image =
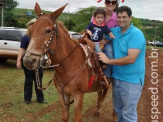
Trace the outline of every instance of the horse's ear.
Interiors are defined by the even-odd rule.
[[[53,23],[55,21],[62,12],[64,9],[68,4],[67,2],[67,4],[57,10],[50,14],[51,19],[52,17]]]
[[[38,17],[42,12],[42,11],[38,3],[36,1],[35,8],[35,12]]]

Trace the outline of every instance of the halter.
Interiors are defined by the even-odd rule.
[[[48,52],[52,54],[53,56],[54,52],[50,49],[50,45],[54,37],[54,33],[56,33],[56,39],[57,39],[59,35],[58,30],[57,23],[55,23],[52,31],[49,39],[42,49],[42,51],[43,49],[42,54],[38,54],[30,51],[31,50],[26,50],[25,55],[26,56],[28,57],[32,55],[35,56],[39,56],[40,58],[40,64],[44,63],[42,62],[45,61],[45,57],[44,59],[45,56]],[[40,65],[38,68],[43,66],[44,65]],[[48,60],[47,58],[46,60]]]

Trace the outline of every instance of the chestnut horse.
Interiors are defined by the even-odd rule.
[[[90,77],[91,71],[89,66],[88,65],[88,57],[90,56],[86,56],[85,53],[80,45],[80,44],[75,43],[70,37],[67,30],[65,28],[62,24],[56,21],[58,17],[62,12],[66,6],[67,4],[50,14],[46,14],[42,13],[40,6],[36,2],[35,8],[35,12],[38,17],[36,22],[30,27],[31,31],[31,40],[29,45],[26,51],[25,55],[23,59],[24,65],[29,69],[35,70],[36,69],[40,66],[40,63],[41,59],[45,54],[48,55],[52,62],[52,65],[54,65],[54,71],[55,71],[53,80],[58,92],[60,99],[62,108],[63,122],[67,122],[69,118],[69,108],[70,98],[71,96],[74,100],[74,105],[75,109],[74,110],[75,116],[74,121],[77,122],[81,122],[81,113],[84,93],[88,92],[97,91],[98,95],[97,108],[97,112],[99,115],[99,109],[103,101],[106,94],[107,88],[103,90],[99,88],[99,82],[97,81],[94,82],[92,87],[91,90],[88,90],[88,85]]]

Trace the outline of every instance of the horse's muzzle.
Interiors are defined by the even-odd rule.
[[[26,68],[30,70],[34,70],[39,67],[39,58],[31,56],[26,56],[26,54],[23,58],[23,63]]]

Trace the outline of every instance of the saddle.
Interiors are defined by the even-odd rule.
[[[88,89],[89,91],[91,88],[91,84],[92,86],[93,82],[98,81],[97,83],[98,83],[100,87],[101,82],[105,82],[107,88],[108,86],[108,81],[102,70],[100,62],[98,58],[98,56],[95,52],[94,49],[95,51],[95,46],[93,42],[86,36],[82,37],[84,38],[79,39],[79,44],[80,42],[81,46],[86,54],[86,56],[90,55],[90,59],[88,61],[90,73],[89,76],[90,77]]]

